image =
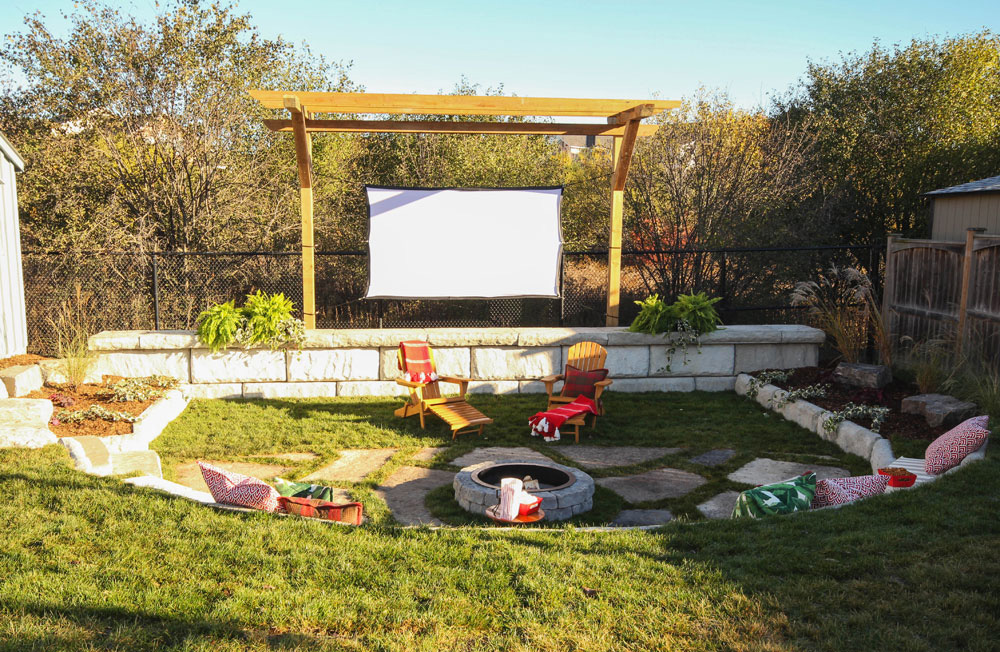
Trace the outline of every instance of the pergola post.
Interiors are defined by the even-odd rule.
[[[302,302],[303,320],[307,329],[314,329],[316,324],[313,208],[311,138],[306,128],[307,111],[300,103],[297,97],[287,95],[283,97],[283,105],[291,114],[292,129],[294,134],[300,187],[302,273],[303,298]]]

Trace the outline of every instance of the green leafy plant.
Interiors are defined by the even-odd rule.
[[[780,395],[774,394],[769,401],[771,407],[780,408],[797,400],[813,398],[822,398],[826,396],[830,386],[827,384],[815,384],[782,392]]]
[[[786,371],[778,370],[759,372],[756,376],[751,376],[747,389],[746,396],[754,400],[758,396],[759,392],[762,387],[775,381],[783,382],[787,380],[790,374]]]
[[[97,419],[114,422],[121,421],[131,423],[136,421],[137,417],[124,412],[110,410],[100,405],[95,404],[84,410],[60,410],[55,416],[56,422],[77,423],[88,420]]]
[[[236,308],[233,301],[212,305],[199,315],[197,331],[200,340],[214,352],[218,352],[237,341],[237,336],[243,327],[244,319],[242,311]]]
[[[722,298],[715,298],[709,299],[703,291],[699,293],[683,294],[679,295],[672,308],[678,320],[686,322],[691,330],[701,335],[715,331],[722,322],[714,306]]]
[[[673,358],[678,349],[682,350],[684,364],[688,363],[688,345],[696,344],[700,353],[700,336],[717,329],[721,321],[713,305],[721,299],[710,299],[703,293],[680,295],[673,304],[668,305],[655,294],[642,301],[635,302],[640,308],[640,312],[629,327],[629,331],[653,334],[664,333],[668,338],[666,371],[670,371]]]
[[[674,330],[677,320],[677,313],[673,306],[667,304],[659,298],[658,294],[653,294],[644,300],[635,302],[640,308],[639,313],[633,321],[629,328],[630,332],[639,332],[651,334],[663,333]]]
[[[878,433],[882,424],[891,411],[888,407],[849,403],[839,411],[832,412],[823,422],[823,427],[826,432],[833,433],[843,421],[850,419],[856,423],[860,419],[871,419],[870,431]]]
[[[198,334],[200,339],[215,353],[235,343],[247,347],[260,344],[275,349],[285,345],[300,347],[305,335],[304,322],[292,317],[293,303],[281,293],[270,295],[258,291],[248,296],[243,308],[236,308],[233,301],[211,306],[200,314],[198,320]]]
[[[115,402],[144,401],[162,397],[166,390],[177,384],[177,380],[166,376],[152,376],[143,378],[124,378],[113,385],[103,394]]]

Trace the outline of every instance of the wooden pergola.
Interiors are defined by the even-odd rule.
[[[307,328],[315,328],[314,253],[311,132],[368,133],[558,135],[613,136],[613,150],[606,325],[617,326],[619,320],[623,193],[636,138],[654,133],[657,126],[641,124],[641,120],[662,111],[679,107],[679,101],[439,95],[305,92],[254,90],[250,94],[266,108],[289,110],[290,118],[264,120],[271,131],[285,131],[294,133],[299,178],[302,227],[303,295],[303,316]],[[317,113],[367,115],[377,114],[398,115],[589,117],[606,118],[606,124],[560,123],[388,120],[313,119]]]

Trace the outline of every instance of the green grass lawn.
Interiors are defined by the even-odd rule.
[[[544,529],[501,531],[486,528],[400,529],[370,503],[377,516],[369,526],[350,528],[266,515],[216,512],[185,500],[78,473],[60,446],[37,450],[0,450],[0,483],[7,507],[0,514],[0,649],[371,650],[795,650],[799,649],[994,650],[1000,618],[1000,466],[995,455],[920,489],[876,497],[853,506],[758,521],[674,522],[659,530],[601,533]],[[449,445],[448,430],[431,423],[426,431],[391,417],[395,401],[322,401],[196,402],[156,442],[168,472],[182,461],[310,450],[329,460],[342,448],[399,447],[385,474],[420,446]],[[829,454],[855,472],[864,472],[864,463],[734,395],[681,394],[677,395],[614,395],[591,443],[687,447],[692,455],[715,447],[736,447],[742,457],[770,451],[783,459],[815,460]],[[530,445],[551,452],[573,444],[548,445],[525,436],[524,420],[539,404],[533,397],[478,397],[475,403],[497,420],[485,440],[464,440],[445,451],[439,466],[477,445]],[[306,474],[315,460],[294,469]]]

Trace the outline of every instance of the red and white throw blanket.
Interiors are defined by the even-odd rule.
[[[412,382],[429,383],[438,380],[429,345],[422,341],[404,341],[399,344],[400,352],[398,366],[403,372],[403,379]]]
[[[565,421],[581,414],[597,414],[595,402],[591,398],[580,396],[567,405],[538,413],[529,419],[532,436],[542,436],[545,441],[558,441],[560,437],[559,428]]]

